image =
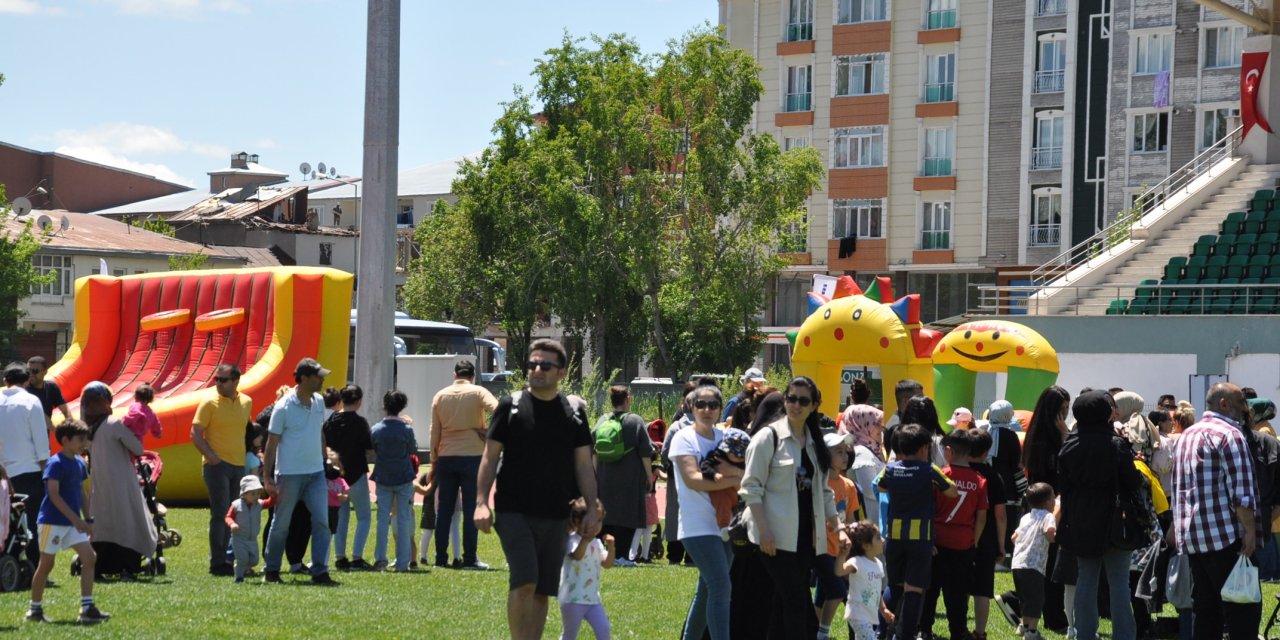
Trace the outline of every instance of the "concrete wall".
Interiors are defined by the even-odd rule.
[[[89,212],[185,191],[190,188],[160,180],[150,176],[51,153],[46,153],[0,144],[0,183],[5,185],[8,201],[26,195],[37,209],[63,209],[76,212]],[[50,191],[48,195],[33,193],[38,186]]]

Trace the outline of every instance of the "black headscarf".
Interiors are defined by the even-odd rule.
[[[1105,431],[1109,432],[1113,430],[1111,419],[1115,405],[1109,393],[1105,391],[1095,390],[1081,395],[1073,402],[1072,413],[1076,421],[1076,430],[1081,433],[1097,431]]]

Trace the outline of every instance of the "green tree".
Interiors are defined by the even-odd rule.
[[[182,271],[197,270],[206,268],[208,259],[208,255],[201,251],[189,254],[173,254],[168,257],[168,267],[170,271]]]
[[[10,228],[9,220],[12,212],[7,203],[4,184],[0,184],[0,281],[0,357],[11,358],[17,356],[17,339],[22,334],[17,322],[26,314],[18,306],[19,302],[31,295],[32,287],[50,283],[56,274],[44,274],[33,264],[33,258],[45,240],[43,236],[33,232],[33,221],[29,219],[16,231]]]

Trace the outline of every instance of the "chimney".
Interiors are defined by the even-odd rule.
[[[231,168],[236,169],[247,169],[251,156],[245,152],[241,151],[232,155],[231,160]],[[252,161],[256,161],[256,155],[252,157]]]

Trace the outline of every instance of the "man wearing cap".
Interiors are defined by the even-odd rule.
[[[487,570],[488,565],[478,560],[476,552],[478,533],[473,519],[476,500],[477,478],[485,446],[487,429],[486,414],[492,414],[498,404],[497,399],[484,387],[474,384],[475,370],[472,361],[462,360],[455,364],[455,378],[452,384],[438,392],[433,398],[430,447],[431,469],[434,474],[439,498],[435,536],[435,566],[447,567],[449,537],[459,490],[462,495],[463,552],[461,568],[469,570]],[[425,554],[425,547],[418,553]]]
[[[201,401],[198,405],[191,429],[192,442],[203,457],[202,475],[209,497],[210,516],[209,523],[209,572],[213,575],[232,575],[233,570],[225,557],[231,533],[225,521],[225,515],[232,501],[238,496],[239,482],[244,473],[246,426],[252,418],[251,399],[238,391],[240,372],[235,364],[220,364],[214,372],[214,381],[217,394]]]
[[[0,393],[0,461],[10,477],[14,493],[28,495],[26,502],[27,526],[31,535],[27,555],[31,563],[37,563],[39,558],[35,515],[45,495],[45,487],[42,475],[46,463],[50,456],[50,442],[45,419],[39,399],[24,389],[29,377],[28,368],[18,361],[7,365],[3,372],[4,388]]]
[[[762,384],[767,381],[760,369],[752,366],[739,378],[743,389],[728,401],[722,414],[721,421],[725,421],[729,419],[737,405],[741,402],[750,402],[752,397]],[[745,429],[747,425],[733,425],[737,428]]]
[[[264,582],[279,583],[281,561],[294,508],[301,499],[311,514],[312,531],[311,548],[312,553],[311,582],[320,585],[335,585],[328,572],[327,561],[330,538],[327,516],[328,492],[324,469],[324,453],[325,445],[322,428],[325,414],[322,396],[318,393],[330,371],[311,358],[304,358],[296,364],[294,376],[297,386],[278,400],[271,415],[264,459],[264,489],[278,501],[268,536],[264,568]]]

